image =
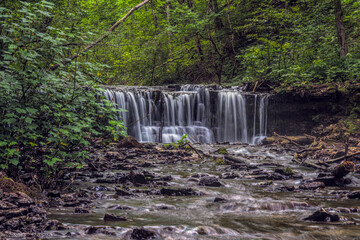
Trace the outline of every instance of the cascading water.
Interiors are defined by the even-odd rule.
[[[210,90],[206,87],[191,85],[186,85],[181,87],[180,91],[162,91],[151,89],[119,89],[113,90],[109,89],[104,92],[104,96],[109,100],[115,102],[118,108],[126,109],[128,111],[120,112],[119,117],[128,129],[128,134],[133,136],[142,142],[162,142],[166,143],[175,142],[181,138],[184,134],[188,134],[189,140],[193,142],[207,143],[216,142],[240,142],[252,144],[258,144],[266,135],[267,131],[267,117],[268,95],[263,95],[247,94],[239,91],[224,89],[226,90]]]

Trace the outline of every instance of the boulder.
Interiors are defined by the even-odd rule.
[[[356,191],[354,192],[353,192],[347,195],[348,198],[351,199],[360,199],[360,191]]]
[[[104,217],[104,221],[127,221],[127,219],[125,217],[112,214],[110,214],[106,213]]]
[[[123,138],[117,145],[117,147],[122,148],[142,148],[142,144],[140,144],[134,137],[128,136],[130,137]]]
[[[218,187],[223,186],[216,177],[209,176],[205,176],[200,179],[199,184],[201,186],[205,186]]]
[[[142,240],[151,239],[155,239],[156,235],[154,232],[143,228],[134,228],[131,234],[131,239],[136,240]]]
[[[331,214],[326,211],[327,210],[321,209],[319,210],[318,210],[311,215],[304,219],[306,221],[310,221],[327,222],[338,222],[340,219],[339,215],[335,214]]]

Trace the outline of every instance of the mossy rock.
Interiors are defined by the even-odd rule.
[[[22,192],[32,197],[35,196],[35,193],[29,188],[23,184],[22,183],[18,183],[9,178],[5,177],[6,178],[0,178],[0,190],[2,190],[4,192],[10,192],[8,193],[15,192]]]

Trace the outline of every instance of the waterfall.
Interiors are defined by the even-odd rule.
[[[188,134],[188,139],[192,142],[208,143],[217,142],[240,142],[252,144],[258,144],[266,136],[267,130],[267,118],[268,96],[264,94],[259,95],[244,93],[240,91],[231,89],[217,89],[213,90],[203,86],[189,85],[184,85],[177,91],[162,90],[146,88],[126,88],[108,89],[103,93],[107,99],[116,103],[116,107],[127,110],[119,113],[118,119],[122,120],[128,129],[128,134],[133,136],[141,142],[160,142],[168,143],[175,142],[181,138],[184,134]]]

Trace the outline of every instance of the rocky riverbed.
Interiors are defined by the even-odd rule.
[[[125,145],[113,144],[106,148],[100,146],[89,149],[93,157],[82,170],[66,174],[65,181],[74,183],[63,192],[52,191],[46,192],[46,199],[36,206],[42,209],[38,214],[31,215],[33,222],[46,226],[39,230],[23,228],[18,232],[6,235],[3,231],[3,237],[19,237],[21,231],[31,233],[27,237],[36,236],[45,239],[299,239],[352,239],[360,236],[360,230],[358,226],[360,222],[360,177],[358,173],[350,173],[340,186],[330,186],[319,180],[323,171],[301,166],[293,160],[293,152],[281,146],[255,146],[244,144],[221,145],[213,144],[191,145],[200,155],[191,149],[170,149],[154,144],[129,144]],[[27,215],[33,212],[26,210],[26,214],[20,215],[27,221]],[[25,209],[33,208],[35,203],[29,203]],[[13,202],[5,200],[2,194],[2,201]]]

